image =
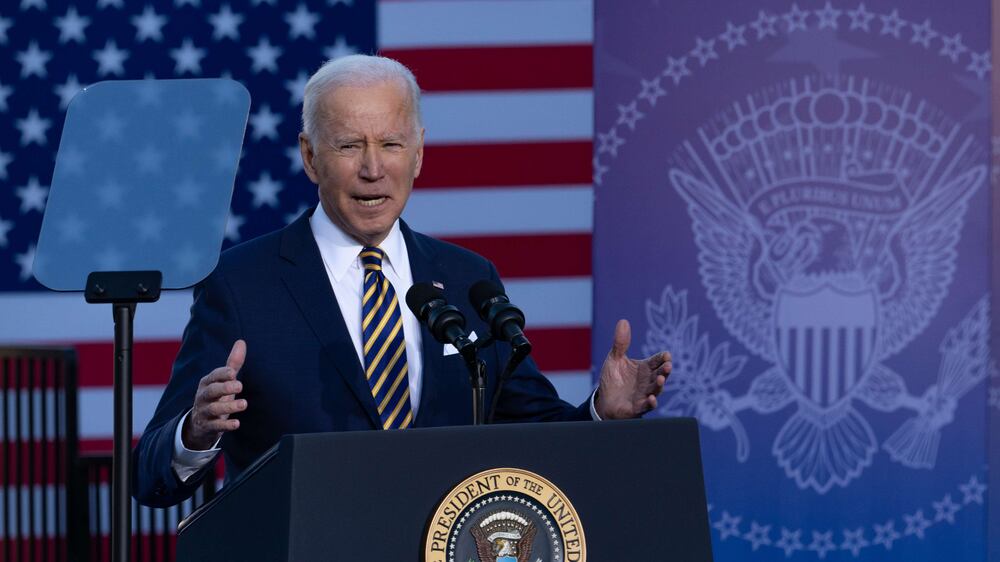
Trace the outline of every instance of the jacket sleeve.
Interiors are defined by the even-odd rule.
[[[559,398],[558,394],[551,382],[541,373],[533,359],[529,355],[514,371],[504,384],[497,405],[495,420],[499,422],[566,421],[579,421],[592,420],[589,398],[577,407]],[[494,346],[497,357],[497,377],[511,355],[510,345],[504,342],[496,342]],[[492,281],[502,285],[497,271],[491,262],[490,266]],[[586,350],[562,350],[566,353],[582,353]],[[494,382],[491,394],[496,391],[496,382]]]
[[[200,379],[217,367],[224,366],[233,343],[241,337],[239,316],[231,290],[220,268],[195,288],[190,320],[184,331],[181,347],[175,360],[170,379],[151,419],[133,452],[133,495],[139,503],[155,507],[164,507],[177,504],[190,497],[206,476],[213,477],[215,463],[212,462],[185,482],[181,482],[174,472],[171,463],[177,426],[183,416],[192,406]]]

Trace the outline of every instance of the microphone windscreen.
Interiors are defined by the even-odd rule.
[[[406,303],[415,316],[423,320],[421,316],[421,308],[427,303],[436,299],[444,300],[443,290],[427,282],[415,283],[407,292],[406,297]]]
[[[469,301],[482,318],[483,312],[483,305],[489,300],[499,296],[505,296],[504,289],[499,285],[491,280],[480,280],[471,286],[469,290]]]

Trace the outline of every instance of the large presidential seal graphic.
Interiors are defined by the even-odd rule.
[[[424,562],[573,562],[586,560],[586,543],[582,524],[571,502],[555,485],[539,475],[518,468],[496,468],[473,475],[457,485],[446,495],[432,516],[425,540]]]
[[[851,45],[852,34],[905,42],[905,48],[935,50],[963,83],[984,91],[990,68],[988,45],[965,45],[961,33],[935,29],[930,19],[909,22],[900,9],[879,13],[861,3],[849,9],[834,9],[828,1],[822,9],[804,10],[792,3],[788,12],[760,11],[756,19],[741,25],[727,21],[718,36],[694,39],[690,51],[665,55],[666,66],[650,79],[641,78],[636,98],[617,105],[618,120],[597,138],[593,182],[601,186],[644,122],[663,117],[700,72],[724,72],[725,57],[767,42],[765,65],[797,58],[813,68],[743,90],[666,150],[664,181],[686,212],[696,249],[698,286],[679,286],[676,278],[646,300],[645,354],[670,348],[675,362],[659,414],[695,416],[704,428],[732,434],[731,459],[740,465],[767,463],[797,494],[817,502],[850,488],[878,466],[878,476],[935,473],[942,443],[965,398],[996,370],[990,358],[990,294],[977,292],[943,324],[939,316],[958,276],[960,244],[975,199],[988,182],[985,136],[977,137],[966,107],[942,106],[913,88],[861,73],[842,71],[840,60],[880,56],[871,42]],[[885,553],[899,540],[923,540],[934,525],[955,525],[956,512],[984,503],[984,474],[974,465],[937,496],[908,498],[911,510],[863,519],[850,512],[812,513],[806,522],[784,519],[765,507],[733,508],[723,494],[710,498],[710,518],[718,540],[744,540],[753,552],[769,548],[786,558],[805,551],[822,560],[835,551],[853,558],[874,550]],[[937,364],[923,367],[921,377],[894,367],[936,321]],[[722,326],[710,336],[702,326],[709,315]],[[706,305],[695,313],[687,308],[694,292]]]

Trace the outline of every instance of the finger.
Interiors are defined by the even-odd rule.
[[[229,380],[221,382],[216,382],[208,385],[203,388],[200,393],[199,398],[202,402],[212,402],[217,401],[227,396],[235,395],[242,391],[242,383],[237,380]]]
[[[238,372],[242,367],[244,363],[247,350],[245,340],[239,339],[234,344],[231,350],[231,352],[227,360],[226,366]]]
[[[236,430],[240,425],[240,419],[214,419],[212,420],[205,421],[200,424],[202,430],[207,433],[218,433]]]
[[[227,402],[214,402],[207,404],[203,410],[207,418],[224,418],[236,413],[243,411],[247,405],[246,400],[236,400]]]
[[[646,412],[651,411],[656,409],[658,401],[656,396],[651,395],[646,398]]]
[[[199,383],[199,387],[205,387],[213,383],[226,381],[235,379],[237,372],[227,367],[218,367],[202,378]]]
[[[631,333],[629,321],[622,319],[616,324],[611,355],[616,358],[625,357],[630,345]]]
[[[663,351],[665,352],[658,353],[652,356],[646,360],[647,364],[650,369],[656,369],[666,363],[671,362],[671,356],[669,352]]]

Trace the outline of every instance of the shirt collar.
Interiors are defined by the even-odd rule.
[[[320,203],[310,218],[310,225],[324,262],[334,281],[339,283],[350,268],[360,269],[361,265],[359,255],[363,246],[348,235],[328,217]],[[397,219],[393,224],[388,235],[379,246],[386,255],[382,265],[396,272],[397,268],[407,261],[405,243]]]

